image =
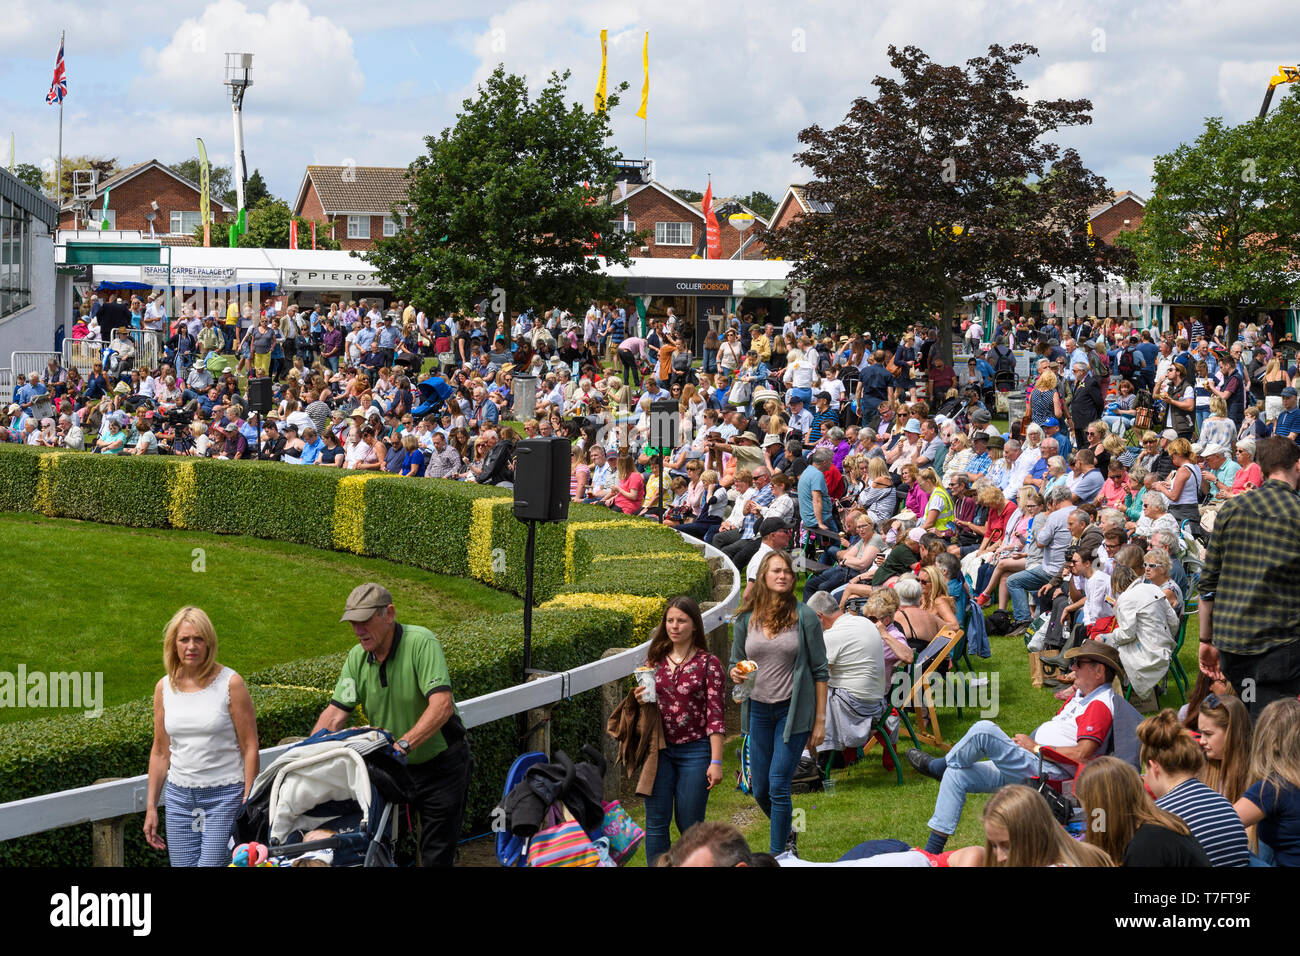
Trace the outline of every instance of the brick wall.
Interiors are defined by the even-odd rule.
[[[1127,197],[1116,205],[1102,213],[1091,221],[1093,236],[1109,244],[1114,244],[1118,232],[1135,230],[1141,223],[1144,213],[1144,207],[1131,197]],[[1126,218],[1130,221],[1128,226],[1123,225]]]
[[[162,235],[171,232],[171,211],[188,211],[197,212],[200,208],[200,193],[158,169],[150,169],[117,186],[112,187],[109,198],[109,208],[115,212],[115,228],[119,230],[139,230],[148,235],[149,223],[144,216],[152,210],[151,202],[157,201],[159,207],[154,224],[155,233]],[[73,229],[73,217],[71,211],[60,213],[60,228]],[[102,198],[92,209],[92,218],[98,216],[102,206]],[[214,204],[213,209],[218,222],[223,221],[223,215]],[[86,229],[86,222],[79,225]]]
[[[648,234],[643,244],[648,248],[644,253],[638,245],[631,248],[633,258],[647,257],[658,258],[691,258],[704,230],[704,218],[698,211],[694,213],[656,190],[646,189],[631,197],[626,204],[615,205],[618,218],[622,218],[623,206],[627,205],[627,216],[635,225],[636,231]],[[655,222],[689,222],[692,228],[691,245],[660,245],[655,242]],[[722,258],[728,258],[737,252],[743,235],[719,218],[719,230]],[[745,253],[747,258],[759,259],[765,255],[762,242],[751,242]],[[755,230],[762,230],[761,224],[756,222],[744,236],[752,236]]]
[[[773,230],[778,230],[785,227],[797,219],[804,215],[803,211],[797,200],[791,197],[790,201],[779,211],[778,217],[772,222],[771,226]]]

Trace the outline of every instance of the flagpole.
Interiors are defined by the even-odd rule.
[[[59,103],[60,110],[59,115],[58,156],[58,164],[56,170],[56,191],[55,200],[56,208],[61,208],[62,203],[61,196],[62,150],[63,97],[61,97]],[[64,62],[66,63],[65,45],[66,31],[61,32],[60,51],[64,56]]]

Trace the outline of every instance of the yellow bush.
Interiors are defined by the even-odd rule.
[[[365,541],[364,526],[365,520],[364,485],[370,479],[383,476],[381,472],[366,472],[343,478],[339,481],[336,492],[333,525],[334,544],[337,549],[365,554]]]
[[[38,480],[34,504],[37,512],[50,517],[57,516],[54,506],[54,488],[59,458],[65,453],[60,451],[38,456]]]
[[[505,506],[513,506],[513,498],[481,498],[473,500],[469,539],[467,543],[467,555],[471,577],[492,585],[495,580],[492,564],[492,547],[494,515],[492,509]]]
[[[569,593],[560,595],[540,606],[544,608],[556,607],[565,608],[595,608],[616,611],[630,615],[633,620],[633,638],[638,643],[648,640],[651,633],[660,622],[667,602],[666,597],[644,597],[626,594]]]
[[[187,528],[195,505],[196,491],[195,466],[191,459],[181,459],[168,473],[169,498],[168,505],[169,519],[175,528]]]

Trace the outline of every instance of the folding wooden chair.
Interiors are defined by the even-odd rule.
[[[923,651],[918,654],[911,667],[912,682],[907,706],[911,707],[918,715],[918,730],[915,736],[946,751],[951,747],[943,740],[935,703],[929,685],[930,676],[938,670],[965,634],[961,630],[950,625],[944,627]]]

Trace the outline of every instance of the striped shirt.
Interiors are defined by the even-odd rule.
[[[1300,499],[1288,483],[1270,478],[1257,489],[1229,499],[1218,512],[1199,586],[1201,598],[1214,601],[1213,643],[1219,650],[1242,655],[1259,655],[1300,640],[1300,515]]]
[[[1157,806],[1182,818],[1214,866],[1235,867],[1249,867],[1249,846],[1245,828],[1231,803],[1220,794],[1194,778],[1186,781],[1156,800]]]
[[[1294,433],[1300,436],[1300,404],[1295,408],[1281,412],[1276,420],[1274,434],[1281,437],[1287,437]]]

